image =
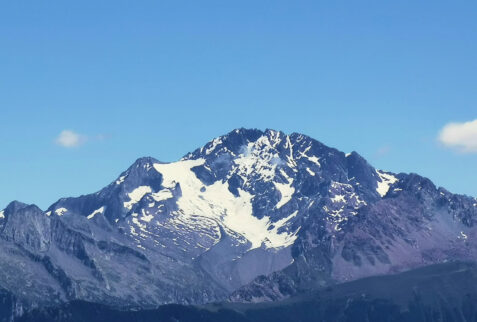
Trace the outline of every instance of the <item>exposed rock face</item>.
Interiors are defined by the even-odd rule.
[[[287,135],[281,132],[238,129],[213,140],[175,163],[162,163],[152,158],[140,158],[113,182],[99,192],[75,198],[62,198],[43,212],[35,206],[13,202],[0,213],[0,270],[0,286],[11,292],[25,305],[37,305],[74,300],[83,300],[111,305],[147,308],[166,303],[203,303],[229,298],[234,301],[259,301],[276,300],[303,291],[333,283],[346,281],[372,275],[402,271],[424,265],[458,259],[473,260],[477,258],[475,237],[476,233],[477,204],[474,198],[452,194],[442,188],[437,188],[427,179],[414,174],[395,174],[374,169],[358,153],[345,154],[301,134]]]

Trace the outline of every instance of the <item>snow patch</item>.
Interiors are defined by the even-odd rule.
[[[346,202],[345,196],[343,195],[335,195],[331,200],[333,203]]]
[[[300,158],[305,158],[309,161],[315,164],[319,167],[321,167],[321,165],[319,161],[320,158],[317,157],[313,155],[314,156],[308,156],[307,153],[311,148],[311,146],[308,146],[303,152],[299,152],[300,156]]]
[[[272,130],[270,130],[270,139],[273,147],[275,148],[281,141],[280,136],[280,132]]]
[[[233,161],[237,166],[237,174],[241,176],[244,181],[244,184],[247,184],[249,178],[252,174],[258,176],[258,180],[266,181],[270,181],[274,178],[276,169],[280,159],[278,154],[271,144],[267,136],[263,136],[254,142],[250,142],[243,148],[243,152]]]
[[[215,149],[218,145],[222,144],[222,139],[220,136],[219,138],[215,138],[211,143],[211,145],[207,150],[206,148],[205,154],[208,155],[215,150]]]
[[[0,211],[0,218],[5,218],[4,214],[4,210]]]
[[[381,180],[377,182],[378,187],[377,185],[376,191],[383,197],[386,195],[389,189],[390,185],[391,185],[397,182],[398,180],[397,178],[390,174],[385,173],[379,170],[376,170],[376,172],[380,178]]]
[[[120,183],[124,182],[125,177],[126,179],[126,175],[119,177],[117,181],[116,179],[116,183],[115,181],[116,185],[122,184]]]
[[[280,208],[292,199],[292,197],[295,191],[296,190],[292,187],[293,179],[289,178],[289,183],[287,184],[280,183],[274,182],[276,189],[280,192],[281,198],[277,204],[276,203],[276,208],[279,209]]]
[[[130,210],[132,209],[133,205],[140,201],[145,194],[150,193],[152,192],[151,187],[147,186],[139,186],[127,195],[130,199],[131,200],[123,203],[124,207]]]
[[[94,211],[89,215],[88,214],[87,219],[90,219],[95,218],[93,217],[97,214],[102,214],[104,211],[104,206],[103,206],[99,208]]]
[[[308,156],[307,159],[311,162],[315,163],[317,166],[321,167],[321,165],[319,161],[321,159],[315,156]]]
[[[297,170],[295,169],[294,169],[297,165],[293,155],[293,144],[291,143],[290,136],[287,135],[286,137],[286,141],[285,148],[289,149],[289,156],[287,156],[287,165],[295,171]]]
[[[146,222],[149,222],[155,217],[151,214],[146,214],[145,210],[143,208],[142,211],[142,217],[139,219]]]
[[[270,231],[275,234],[278,234],[278,230],[288,223],[288,222],[298,214],[298,210],[297,210],[290,215],[275,222],[273,227]],[[294,241],[296,238],[297,233],[299,232],[300,228],[297,228],[299,229],[292,234],[289,234],[285,241],[286,241],[287,244],[291,245]],[[274,246],[271,241],[267,239],[265,242],[265,245],[270,248],[273,248]]]
[[[165,200],[172,198],[173,196],[172,192],[168,189],[164,189],[152,194],[151,195],[151,196],[154,200],[159,202]]]
[[[65,208],[59,208],[55,210],[55,213],[59,216],[63,216],[68,210]]]
[[[135,225],[139,227],[140,230],[145,230],[146,228],[146,224],[144,224],[140,223],[137,217],[133,217],[132,221]]]
[[[130,230],[131,234],[135,236],[139,236],[139,234],[138,234],[133,226],[130,226]]]
[[[148,215],[144,215],[139,219],[146,222],[150,222],[154,217],[153,215],[149,214]]]
[[[314,172],[310,169],[307,167],[306,169],[308,173],[312,176],[315,176],[315,172]]]

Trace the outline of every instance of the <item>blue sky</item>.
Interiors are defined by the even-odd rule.
[[[163,161],[173,161],[213,138],[238,127],[272,128],[289,132],[301,132],[346,152],[356,150],[377,167],[395,172],[417,172],[452,191],[477,196],[477,163],[475,125],[467,124],[467,134],[451,132],[446,145],[438,141],[440,130],[450,122],[468,122],[477,119],[477,2],[473,1],[189,1],[52,1],[13,1],[0,3],[0,208],[15,199],[45,207],[62,197],[94,192],[111,182],[139,156],[152,156]],[[55,141],[65,129],[77,134],[81,146],[63,147]],[[457,145],[463,140],[468,148],[451,149],[449,145]],[[71,138],[66,131],[66,146]]]

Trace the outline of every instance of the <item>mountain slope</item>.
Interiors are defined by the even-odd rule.
[[[116,310],[95,303],[77,302],[50,308],[35,310],[26,314],[19,321],[173,321],[189,322],[212,321],[262,322],[271,321],[275,322],[286,321],[307,322],[316,321],[331,322],[352,321],[356,322],[363,321],[372,322],[395,321],[407,322],[416,321],[430,321],[466,322],[477,321],[477,309],[475,305],[477,298],[477,269],[474,263],[444,263],[393,275],[367,278],[341,284],[315,292],[293,297],[287,300],[272,303],[248,304],[232,304],[228,303],[216,304],[199,307],[174,305],[162,306],[155,310],[128,312]]]
[[[36,207],[14,202],[0,213],[0,269],[10,273],[0,278],[0,286],[13,293],[25,307],[65,301],[80,300],[130,308],[148,308],[167,303],[205,303],[228,298],[233,301],[260,301],[275,300],[330,284],[378,274],[386,274],[449,260],[473,260],[477,258],[474,236],[477,205],[474,198],[452,194],[442,188],[437,188],[427,179],[414,174],[395,174],[374,169],[356,152],[345,154],[302,134],[287,135],[281,132],[239,129],[217,138],[173,163],[164,163],[152,158],[140,158],[113,182],[98,192],[78,197],[60,199],[44,212]],[[16,266],[23,269],[14,273]]]

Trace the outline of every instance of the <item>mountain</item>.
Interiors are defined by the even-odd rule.
[[[77,301],[54,307],[37,309],[24,315],[19,321],[25,322],[34,321],[117,321],[144,321],[219,322],[225,321],[236,322],[286,322],[290,321],[303,322],[321,321],[326,322],[372,322],[395,321],[404,322],[427,321],[468,322],[477,321],[477,308],[474,304],[477,300],[477,268],[475,263],[459,263],[455,262],[432,265],[398,274],[367,278],[345,283],[271,303],[240,304],[222,303],[200,306],[166,305],[153,310],[122,311],[99,304]]]
[[[84,301],[125,309],[151,309],[165,303],[200,304],[216,301],[247,302],[275,301],[301,293],[369,276],[395,273],[423,266],[455,260],[473,261],[477,259],[476,234],[477,202],[475,198],[453,194],[416,174],[396,174],[375,169],[356,152],[346,154],[301,134],[287,134],[272,130],[237,129],[210,142],[173,163],[164,163],[149,157],[139,159],[108,186],[95,193],[78,197],[60,199],[44,211],[35,206],[14,201],[0,212],[0,261],[0,288],[12,296],[16,312],[75,301]]]

